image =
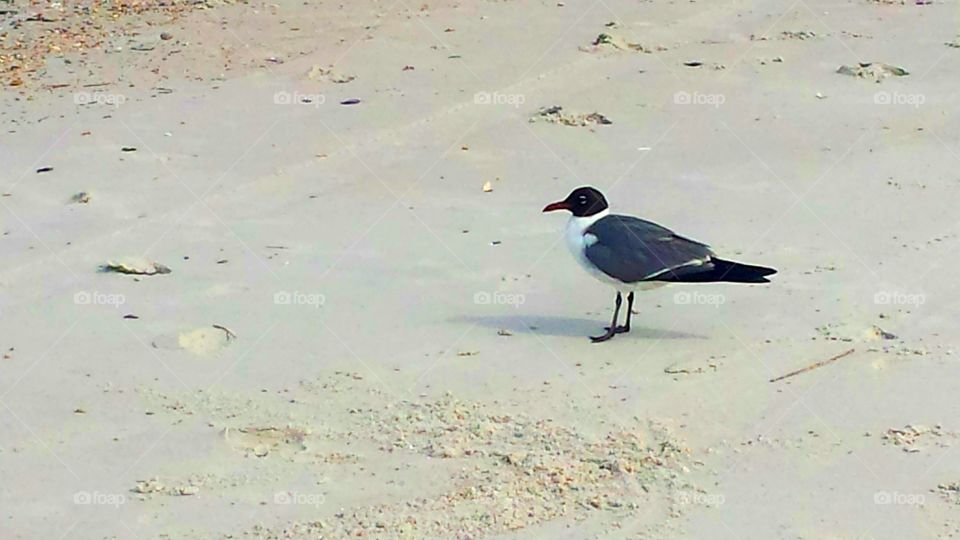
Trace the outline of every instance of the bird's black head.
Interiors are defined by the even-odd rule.
[[[580,187],[571,192],[565,200],[549,204],[542,211],[547,212],[558,210],[569,210],[574,216],[581,217],[585,217],[594,215],[608,208],[607,202],[602,193],[591,187]]]

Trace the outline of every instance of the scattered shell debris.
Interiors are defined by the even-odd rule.
[[[683,362],[678,362],[664,368],[664,372],[668,374],[681,374],[685,375],[709,373],[718,371],[723,364],[714,358],[704,360],[695,360]]]
[[[252,480],[248,474],[241,474],[230,476],[224,476],[216,474],[195,474],[181,480],[172,479],[163,480],[158,475],[145,480],[138,480],[130,491],[136,494],[136,499],[143,501],[148,501],[156,496],[191,497],[199,495],[205,490],[232,488],[249,484]]]
[[[891,428],[886,430],[881,437],[885,444],[901,447],[904,452],[911,453],[921,452],[920,444],[924,442],[942,447],[950,446],[948,438],[957,438],[957,433],[944,430],[941,424],[937,424],[932,427],[918,424],[909,424],[902,428]]]
[[[325,68],[320,65],[314,65],[307,74],[307,78],[312,80],[325,79],[335,83],[342,84],[348,83],[356,79],[356,76],[342,74],[335,71],[331,68]]]
[[[221,427],[214,433],[227,445],[242,454],[244,472],[278,460],[297,463],[303,473],[332,478],[340,466],[362,471],[384,456],[432,467],[427,460],[450,461],[450,474],[431,496],[404,495],[381,503],[343,508],[321,521],[293,522],[269,527],[257,526],[232,536],[248,538],[472,538],[513,532],[560,519],[584,519],[600,511],[615,519],[630,519],[682,491],[697,491],[686,477],[699,462],[691,458],[692,451],[662,424],[636,419],[587,436],[571,425],[546,418],[529,416],[509,405],[458,400],[453,394],[399,401],[367,382],[359,382],[346,371],[304,382],[278,399],[269,392],[255,401],[205,393],[181,398],[150,392],[145,396],[160,403],[155,409],[175,417],[187,416],[207,419],[210,426],[235,424],[239,415],[261,417],[262,423],[235,428]],[[209,488],[203,473],[184,481],[164,482],[157,478],[138,482],[134,490],[146,499],[154,495],[192,495]],[[316,412],[342,406],[352,413],[329,425],[329,416]],[[260,480],[266,494],[287,488],[266,480]],[[367,453],[326,451],[333,447],[368,448]],[[291,402],[323,402],[323,407],[302,407]],[[299,418],[284,426],[280,418]]]
[[[867,337],[873,339],[877,339],[890,340],[897,339],[897,336],[895,334],[888,332],[884,330],[878,326],[874,325],[871,329],[867,331]]]
[[[157,476],[156,477],[146,480],[137,481],[133,489],[133,492],[141,494],[163,493],[167,489]]]
[[[86,2],[47,2],[39,4],[5,2],[3,11],[5,16],[4,47],[0,54],[0,63],[4,68],[0,73],[0,86],[26,88],[41,80],[47,70],[47,64],[51,57],[67,55],[87,55],[89,51],[122,50],[116,43],[138,36],[142,38],[143,28],[142,20],[153,15],[162,17],[170,24],[189,12],[208,9],[216,4],[231,4],[234,0],[209,0],[202,2],[191,0],[139,0],[135,2],[99,0],[93,0]],[[152,51],[159,43],[137,43],[127,48],[133,51]],[[164,33],[158,37],[165,42],[173,38],[172,34]]]
[[[247,532],[248,536],[279,538],[345,537],[350,536],[438,538],[477,538],[492,534],[513,532],[560,518],[582,519],[593,512],[606,511],[626,518],[642,511],[658,487],[669,490],[686,486],[681,477],[689,451],[662,430],[652,439],[646,439],[634,431],[610,433],[599,439],[592,439],[547,419],[534,419],[489,409],[478,403],[461,402],[449,394],[435,401],[406,402],[370,413],[370,433],[380,439],[384,453],[411,452],[437,459],[458,460],[461,464],[452,480],[453,489],[440,495],[353,509],[336,514],[337,522],[291,524],[279,529],[257,528]]]
[[[827,323],[815,328],[816,333],[811,340],[821,340],[854,343],[863,343],[868,344],[867,352],[877,352],[899,356],[924,356],[932,353],[925,347],[912,345],[909,340],[890,332],[876,325],[871,325],[866,328],[851,324],[843,323]],[[950,354],[944,347],[937,345],[934,349]]]
[[[579,47],[582,52],[595,52],[606,48],[611,49],[647,53],[651,53],[657,50],[667,50],[663,47],[648,47],[638,43],[630,42],[620,36],[607,33],[601,33],[591,42],[590,46]]]
[[[75,203],[84,204],[89,203],[91,199],[91,195],[87,192],[82,192],[75,193],[71,198],[71,202]]]
[[[311,434],[310,429],[289,425],[283,428],[271,427],[248,427],[231,430],[225,427],[222,432],[224,440],[228,441],[234,448],[248,457],[265,457],[273,453],[290,454],[298,451],[307,450],[307,440]]]
[[[101,267],[101,271],[133,275],[148,275],[169,274],[173,271],[168,267],[159,263],[142,259],[131,259],[123,261],[109,261]]]
[[[851,66],[843,65],[838,68],[836,73],[867,79],[871,79],[878,83],[891,76],[905,76],[910,74],[903,68],[883,63],[860,63],[856,66]]]
[[[956,505],[960,505],[960,481],[954,481],[956,482],[942,483],[937,486],[937,491],[944,500]]]
[[[780,39],[787,40],[806,40],[816,38],[817,34],[813,31],[803,30],[797,31],[782,31],[779,36]]]
[[[531,118],[529,122],[545,121],[551,123],[560,124],[568,126],[584,127],[592,124],[605,125],[612,124],[612,121],[603,115],[596,112],[585,114],[565,113],[562,106],[541,107]]]

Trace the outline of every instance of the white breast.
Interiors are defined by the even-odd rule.
[[[604,273],[586,258],[585,249],[595,243],[598,239],[593,235],[585,232],[591,225],[609,214],[610,210],[606,209],[592,216],[583,217],[571,216],[566,226],[565,237],[566,244],[577,263],[592,276],[602,282],[612,286],[622,292],[638,290],[646,290],[661,287],[664,283],[626,283],[611,277]]]

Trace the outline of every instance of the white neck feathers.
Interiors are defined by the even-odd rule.
[[[576,229],[581,235],[588,228],[597,221],[609,215],[609,209],[605,209],[590,216],[578,217],[572,215],[568,223],[568,229]]]

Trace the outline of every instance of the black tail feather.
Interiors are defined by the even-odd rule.
[[[658,281],[681,282],[723,282],[746,283],[769,283],[765,276],[776,274],[777,270],[770,268],[739,263],[711,257],[712,268],[708,267],[701,272],[687,272],[680,275],[670,274],[657,278]]]

